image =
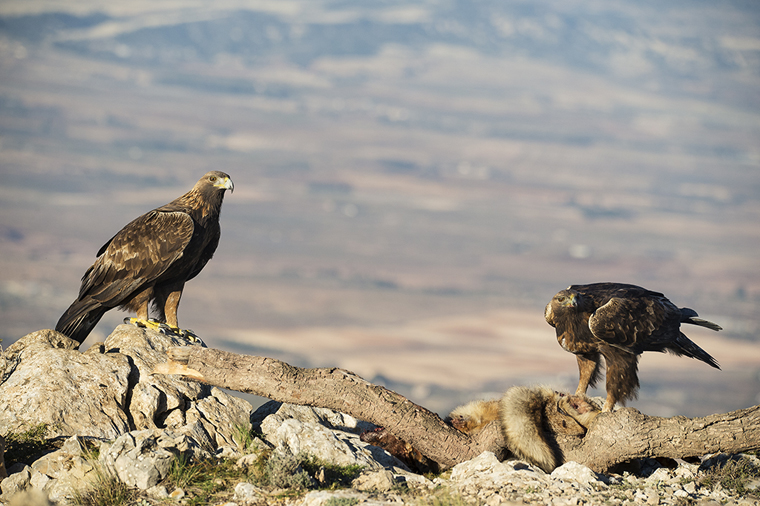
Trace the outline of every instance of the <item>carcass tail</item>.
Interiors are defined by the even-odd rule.
[[[108,309],[101,306],[91,300],[77,300],[71,305],[61,317],[56,325],[55,330],[81,343],[84,341]]]
[[[669,350],[678,355],[682,355],[697,359],[717,369],[720,369],[718,362],[708,353],[701,348],[681,332],[675,342],[675,346]]]
[[[502,430],[506,438],[509,450],[519,458],[524,459],[538,466],[547,472],[551,472],[557,465],[559,459],[550,445],[544,433],[544,410],[548,397],[554,392],[548,389],[532,389],[527,387],[519,386],[510,388],[501,399],[500,417]]]

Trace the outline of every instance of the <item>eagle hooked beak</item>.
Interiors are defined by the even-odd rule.
[[[219,180],[214,186],[217,187],[233,192],[234,190],[234,185],[232,181],[229,177],[225,177],[225,178]]]

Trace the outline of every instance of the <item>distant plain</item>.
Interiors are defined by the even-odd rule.
[[[557,345],[553,330],[543,320],[543,308],[555,292],[573,283],[612,281],[635,283],[660,292],[725,327],[721,333],[689,327],[683,331],[721,363],[722,372],[690,359],[648,353],[641,358],[641,396],[630,405],[650,414],[698,416],[760,403],[760,12],[752,3],[671,2],[666,9],[656,2],[358,2],[215,2],[212,8],[191,2],[114,4],[96,1],[60,5],[33,0],[0,4],[0,334],[4,348],[28,332],[51,327],[76,296],[79,280],[101,245],[131,219],[182,194],[207,170],[224,169],[236,183],[222,210],[222,241],[215,257],[200,276],[186,286],[179,314],[181,326],[193,329],[212,347],[271,356],[306,367],[343,367],[393,388],[441,414],[471,398],[494,395],[515,384],[544,383],[573,391],[577,378],[576,360]],[[104,338],[127,314],[109,312],[83,347]]]

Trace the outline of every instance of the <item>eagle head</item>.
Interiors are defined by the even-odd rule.
[[[581,296],[577,291],[568,289],[558,292],[547,305],[545,309],[545,320],[552,326],[556,326],[555,316],[560,317],[560,318],[569,311],[574,311],[580,303]]]
[[[581,295],[576,291],[571,289],[567,289],[559,292],[553,297],[549,305],[553,313],[562,313],[568,311],[574,311],[581,304]]]
[[[212,171],[204,175],[204,176],[201,180],[205,184],[209,185],[214,188],[217,188],[223,191],[228,190],[233,193],[234,189],[234,185],[229,175],[223,172],[219,171]]]

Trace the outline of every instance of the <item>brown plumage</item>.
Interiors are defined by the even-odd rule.
[[[178,198],[137,218],[128,224],[99,249],[95,263],[84,273],[78,297],[61,317],[56,326],[56,330],[82,343],[104,314],[115,307],[135,312],[140,320],[148,320],[149,306],[153,302],[157,320],[178,329],[177,310],[185,282],[197,276],[213,255],[218,245],[220,234],[219,216],[225,191],[235,188],[228,174],[218,171],[213,171],[204,175],[191,190]]]
[[[706,327],[716,331],[722,328],[716,324],[699,318],[694,310],[687,308],[678,308],[661,293],[651,291],[638,286],[619,283],[597,283],[586,285],[574,285],[556,294],[546,307],[545,314],[546,321],[555,328],[559,344],[566,350],[576,355],[580,373],[579,384],[575,394],[585,394],[589,386],[594,386],[601,374],[601,356],[605,359],[607,397],[603,410],[611,411],[615,404],[635,397],[639,386],[637,368],[639,356],[646,351],[668,352],[697,359],[719,369],[715,359],[680,332],[680,323],[687,323]]]

